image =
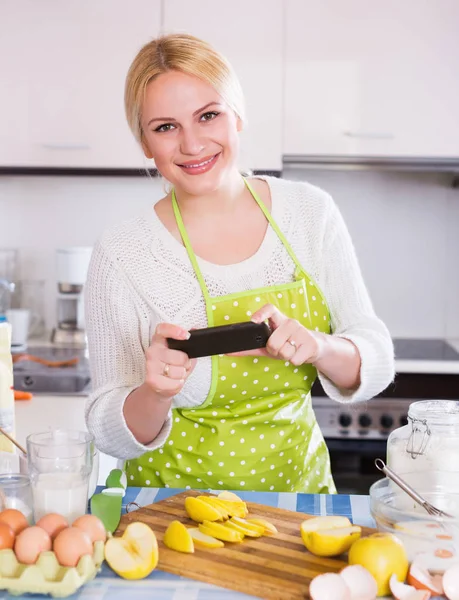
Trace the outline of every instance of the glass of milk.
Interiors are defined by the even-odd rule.
[[[32,434],[27,437],[28,470],[32,489],[34,518],[36,522],[44,515],[50,513],[57,513],[65,517],[70,524],[77,518],[87,512],[88,502],[88,487],[93,464],[94,444],[92,435],[87,432],[61,429]]]

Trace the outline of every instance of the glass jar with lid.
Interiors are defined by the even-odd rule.
[[[409,408],[408,415],[408,424],[393,431],[388,438],[387,447],[387,464],[398,474],[402,476],[406,473],[419,473],[424,489],[426,484],[434,486],[438,484],[436,474],[440,472],[459,472],[459,401],[449,400],[424,400],[412,403]],[[433,480],[427,482],[426,477]]]

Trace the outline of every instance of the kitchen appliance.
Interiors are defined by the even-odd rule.
[[[84,315],[83,288],[86,280],[87,272],[92,252],[92,247],[70,247],[58,249],[56,254],[58,291],[57,304],[57,327],[52,331],[51,341],[55,343],[81,347],[85,347],[86,341]]]
[[[376,397],[367,402],[352,404],[339,404],[328,398],[317,379],[312,389],[312,401],[315,413],[330,452],[332,471],[339,493],[368,494],[369,486],[379,479],[379,474],[373,463],[376,458],[386,456],[387,437],[395,429],[406,424],[409,407],[414,401],[436,399],[459,400],[459,347],[440,339],[394,339],[397,374],[394,383]]]
[[[279,532],[272,536],[264,536],[260,538],[246,538],[240,543],[225,543],[223,561],[219,550],[200,552],[179,555],[181,560],[177,560],[177,552],[161,544],[159,568],[164,571],[241,592],[268,600],[305,600],[311,579],[324,572],[339,572],[347,563],[342,557],[330,558],[313,556],[306,551],[299,532],[301,523],[312,516],[305,507],[304,512],[296,512],[276,507],[247,502],[249,514],[247,518],[263,518],[276,526]],[[197,526],[186,514],[184,503],[187,497],[197,497],[205,493],[188,490],[122,516],[117,531],[123,533],[129,523],[142,521],[154,529],[160,543],[163,539],[164,533],[171,521],[178,520],[187,526]],[[372,534],[374,530],[362,526],[362,536]],[[209,598],[213,598],[217,595],[210,591]]]
[[[14,388],[16,390],[47,393],[56,395],[69,394],[78,394],[87,395],[87,390],[90,380],[89,363],[85,349],[54,347],[34,347],[29,349],[29,353],[42,362],[31,360],[14,361],[16,356],[13,352],[13,366]],[[46,361],[68,361],[68,366],[47,366]]]

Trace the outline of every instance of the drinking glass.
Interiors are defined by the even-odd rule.
[[[87,432],[62,429],[31,434],[27,438],[28,469],[31,482],[33,496],[34,516],[36,522],[46,514],[53,512],[64,516],[70,524],[77,518],[87,513],[88,499],[88,486],[93,464],[94,446],[93,436]]]
[[[32,522],[32,494],[29,477],[26,475],[18,473],[2,473],[0,476],[0,511],[9,508],[21,511],[27,519],[30,525]]]

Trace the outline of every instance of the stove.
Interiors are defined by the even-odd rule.
[[[78,358],[77,364],[63,367],[51,367],[29,360],[22,360],[13,364],[14,388],[19,390],[52,394],[87,394],[86,390],[90,382],[90,375],[89,362],[85,350],[61,347],[31,347],[25,352],[28,355],[49,361],[63,361]],[[13,353],[13,361],[15,356],[25,353]]]
[[[326,396],[317,379],[312,389],[312,402],[317,419],[329,449],[335,482],[340,493],[367,494],[370,485],[382,476],[374,465],[374,458],[385,458],[387,439],[393,430],[406,424],[409,406],[417,400],[432,399],[444,399],[459,400],[459,352],[444,340],[436,339],[395,339],[396,373],[395,381],[376,397],[366,402],[348,405],[337,403]]]

